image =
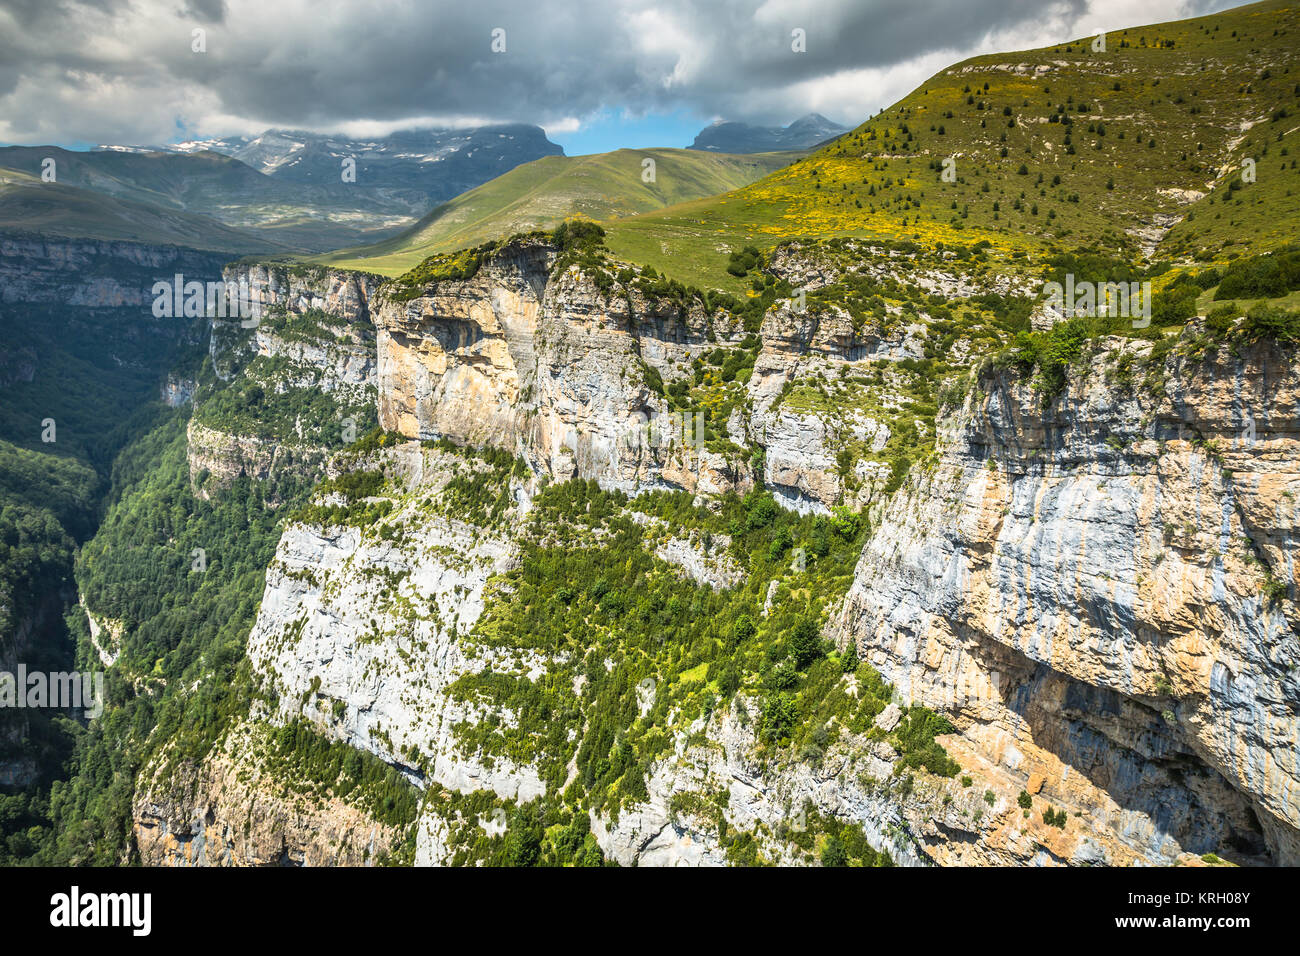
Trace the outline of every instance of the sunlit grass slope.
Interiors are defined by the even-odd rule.
[[[312,261],[399,276],[430,255],[477,245],[515,233],[552,228],[574,214],[605,221],[739,188],[785,165],[803,153],[728,155],[678,149],[652,148],[575,157],[546,157],[521,166],[438,207],[409,230],[377,244],[338,251]],[[645,160],[654,162],[652,178]]]
[[[1089,37],[1038,50],[979,56],[943,70],[896,104],[822,150],[738,191],[608,223],[608,245],[614,253],[698,286],[726,286],[726,252],[748,244],[769,247],[787,238],[859,235],[964,243],[986,238],[1000,249],[1096,246],[1117,255],[1192,256],[1210,260],[1270,248],[1294,236],[1300,223],[1300,177],[1294,152],[1300,114],[1300,4],[1273,0],[1198,19],[1109,31],[1103,53]],[[1257,159],[1257,182],[1240,184],[1242,160]],[[945,160],[951,160],[952,182],[944,181]]]

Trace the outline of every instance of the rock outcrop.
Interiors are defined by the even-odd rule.
[[[242,476],[262,481],[322,476],[330,446],[357,438],[362,416],[347,411],[374,408],[377,381],[375,335],[368,304],[379,282],[376,277],[336,270],[302,269],[239,263],[226,268],[222,278],[228,289],[238,289],[249,304],[249,316],[213,318],[209,352],[218,383],[229,383],[239,377],[266,392],[326,393],[341,409],[330,421],[296,414],[292,421],[259,421],[260,432],[249,433],[204,410],[202,396],[188,431],[189,469],[195,492],[204,497]],[[180,403],[193,398],[195,389],[182,383],[174,388],[169,383],[165,393],[169,401]]]
[[[280,703],[280,719],[309,718],[330,735],[398,766],[421,784],[428,779],[455,789],[491,789],[506,797],[528,800],[545,790],[532,768],[513,768],[505,761],[480,761],[456,752],[456,725],[477,716],[473,704],[455,699],[447,690],[462,674],[502,665],[503,661],[467,656],[456,635],[472,628],[483,609],[487,580],[513,563],[516,548],[509,538],[430,511],[428,503],[455,473],[459,458],[412,443],[396,452],[412,485],[391,492],[399,507],[384,521],[387,527],[404,529],[399,537],[375,533],[375,527],[291,525],[285,532],[269,571],[259,615],[249,639],[249,658]]]
[[[464,444],[498,446],[527,459],[534,470],[562,480],[593,477],[604,486],[633,492],[657,486],[716,492],[750,487],[745,464],[702,446],[689,431],[689,422],[676,427],[660,425],[668,406],[647,380],[647,369],[667,381],[710,347],[708,319],[698,307],[683,313],[675,303],[651,299],[636,291],[624,297],[599,290],[591,276],[577,267],[555,270],[556,249],[544,241],[516,240],[485,261],[472,279],[432,283],[411,299],[380,291],[375,311],[378,334],[380,422],[386,428],[421,439],[446,437]]]
[[[328,313],[344,325],[370,325],[370,300],[382,281],[381,277],[366,273],[321,267],[285,266],[257,263],[235,263],[224,269],[223,278],[229,287],[241,290],[248,289],[252,300],[264,313],[278,307],[288,312],[301,314],[314,309]]]
[[[142,864],[153,866],[373,866],[390,853],[403,835],[394,828],[375,821],[368,809],[332,795],[320,794],[301,780],[286,780],[263,756],[269,748],[268,738],[274,729],[256,721],[240,724],[197,766],[188,761],[170,762],[166,753],[141,772],[133,805],[134,837]]]
[[[293,476],[304,478],[311,476],[324,477],[326,454],[322,448],[294,446],[273,438],[233,435],[192,420],[187,427],[187,442],[190,477],[197,495],[206,498],[216,489],[226,487],[241,476],[261,481],[271,481]]]
[[[171,246],[160,246],[124,241],[64,238],[6,233],[0,235],[0,304],[39,303],[91,308],[139,308],[148,315],[154,301],[153,285],[158,282],[173,283],[178,272],[188,280],[206,281],[217,277],[227,256]]]

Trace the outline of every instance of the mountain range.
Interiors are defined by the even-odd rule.
[[[410,196],[422,209],[454,197],[525,162],[545,156],[563,155],[563,148],[549,141],[540,126],[508,124],[458,129],[429,128],[398,131],[379,138],[353,138],[282,129],[269,129],[255,137],[238,137],[191,141],[144,150],[183,153],[213,152],[232,157],[275,180],[305,185],[336,186],[341,183],[341,166],[346,159],[355,161],[357,186],[363,189]],[[100,146],[102,152],[137,148]]]
[[[725,154],[721,160],[696,160],[673,150],[657,150],[657,161],[666,162],[662,183],[640,183],[640,169],[628,170],[626,183],[609,175],[634,150],[567,159],[540,127],[520,124],[461,129],[408,129],[370,140],[271,128],[258,136],[193,140],[162,146],[103,145],[86,152],[52,147],[0,146],[0,227],[96,238],[183,242],[191,247],[239,252],[321,252],[383,240],[383,246],[359,256],[368,259],[407,247],[406,266],[460,238],[481,239],[500,231],[554,227],[563,217],[577,213],[599,218],[642,212],[735,189],[798,157],[799,151],[832,137],[842,129],[813,114],[781,130],[724,123],[701,131],[692,150]],[[43,162],[54,161],[58,188],[41,191]],[[729,154],[765,154],[740,163]],[[529,167],[511,178],[501,178],[519,167]],[[327,261],[348,261],[348,252]]]
[[[103,146],[93,151],[71,151],[49,146],[0,148],[0,228],[59,230],[61,235],[160,241],[180,237],[193,247],[237,252],[280,251],[318,252],[383,237],[409,225],[434,206],[523,163],[562,152],[537,126],[513,125],[457,130],[412,130],[372,140],[355,140],[271,129],[258,137],[189,142],[163,147]],[[41,175],[45,161],[53,161],[58,189],[42,191]],[[349,178],[344,177],[346,161],[352,161]],[[219,229],[207,220],[220,218]]]

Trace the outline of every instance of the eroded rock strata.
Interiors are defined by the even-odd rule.
[[[519,716],[453,690],[461,677],[498,670],[536,681],[558,662],[535,648],[490,646],[473,638],[500,577],[518,562],[532,500],[547,484],[581,477],[629,493],[667,487],[709,498],[752,489],[759,478],[789,508],[821,514],[843,504],[868,516],[873,530],[824,634],[874,667],[894,687],[897,705],[923,705],[948,718],[954,730],[938,740],[964,772],[954,778],[900,770],[899,754],[872,729],[839,729],[816,761],[764,749],[751,718],[764,704],[748,691],[704,717],[667,723],[671,746],[647,771],[645,801],[591,817],[591,832],[607,857],[625,865],[727,863],[715,806],[731,832],[751,832],[773,862],[807,861],[786,839],[800,807],[861,825],[869,843],[901,863],[1187,864],[1210,852],[1239,863],[1300,862],[1300,804],[1297,757],[1300,662],[1293,588],[1300,380],[1292,354],[1271,343],[1195,354],[1131,339],[1102,340],[1072,369],[1064,393],[1050,397],[1014,371],[981,366],[971,341],[954,343],[974,369],[965,387],[938,410],[928,456],[892,485],[885,451],[930,317],[889,315],[865,328],[831,306],[805,311],[780,302],[763,315],[753,358],[723,432],[708,443],[627,441],[671,406],[658,383],[676,382],[721,345],[735,350],[749,334],[733,319],[626,289],[615,295],[541,239],[507,243],[467,279],[435,281],[413,291],[330,270],[288,280],[255,266],[228,271],[292,314],[318,310],[335,317],[350,344],[297,343],[291,357],[333,382],[375,387],[380,425],[406,439],[369,462],[398,479],[376,497],[399,534],[302,520],[287,525],[268,576],[248,655],[276,704],[261,717],[275,726],[306,718],[329,736],[380,757],[430,793],[483,793],[518,804],[549,792],[544,767],[482,751],[471,729],[485,721],[508,728]],[[333,810],[318,818],[278,809],[284,840],[236,832],[269,799],[253,784],[228,786],[233,743],[206,758],[194,796],[176,792],[158,775],[137,801],[137,837],[145,862],[265,862],[280,854],[306,862],[366,862],[396,838]],[[478,466],[431,446],[436,439],[506,450],[528,466],[510,479],[507,511],[480,525],[439,505],[448,481]],[[705,544],[667,531],[656,539],[661,558],[701,584],[725,590],[744,578],[723,562],[711,570]],[[416,862],[448,863],[458,814],[430,796],[417,821]],[[253,451],[190,430],[208,472],[270,473]],[[916,273],[944,296],[1015,292],[1015,281],[928,269]],[[772,264],[813,285],[836,281],[834,269],[795,250]],[[862,252],[862,268],[901,271],[908,265]],[[1044,803],[1070,822],[1054,827],[1039,816]],[[855,699],[863,692],[849,673],[840,688]],[[253,350],[284,350],[263,337]]]

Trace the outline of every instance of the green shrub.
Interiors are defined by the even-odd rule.
[[[1233,263],[1226,268],[1214,296],[1215,300],[1234,299],[1273,298],[1285,295],[1290,291],[1300,288],[1300,248],[1290,247],[1274,253],[1244,258]]]

